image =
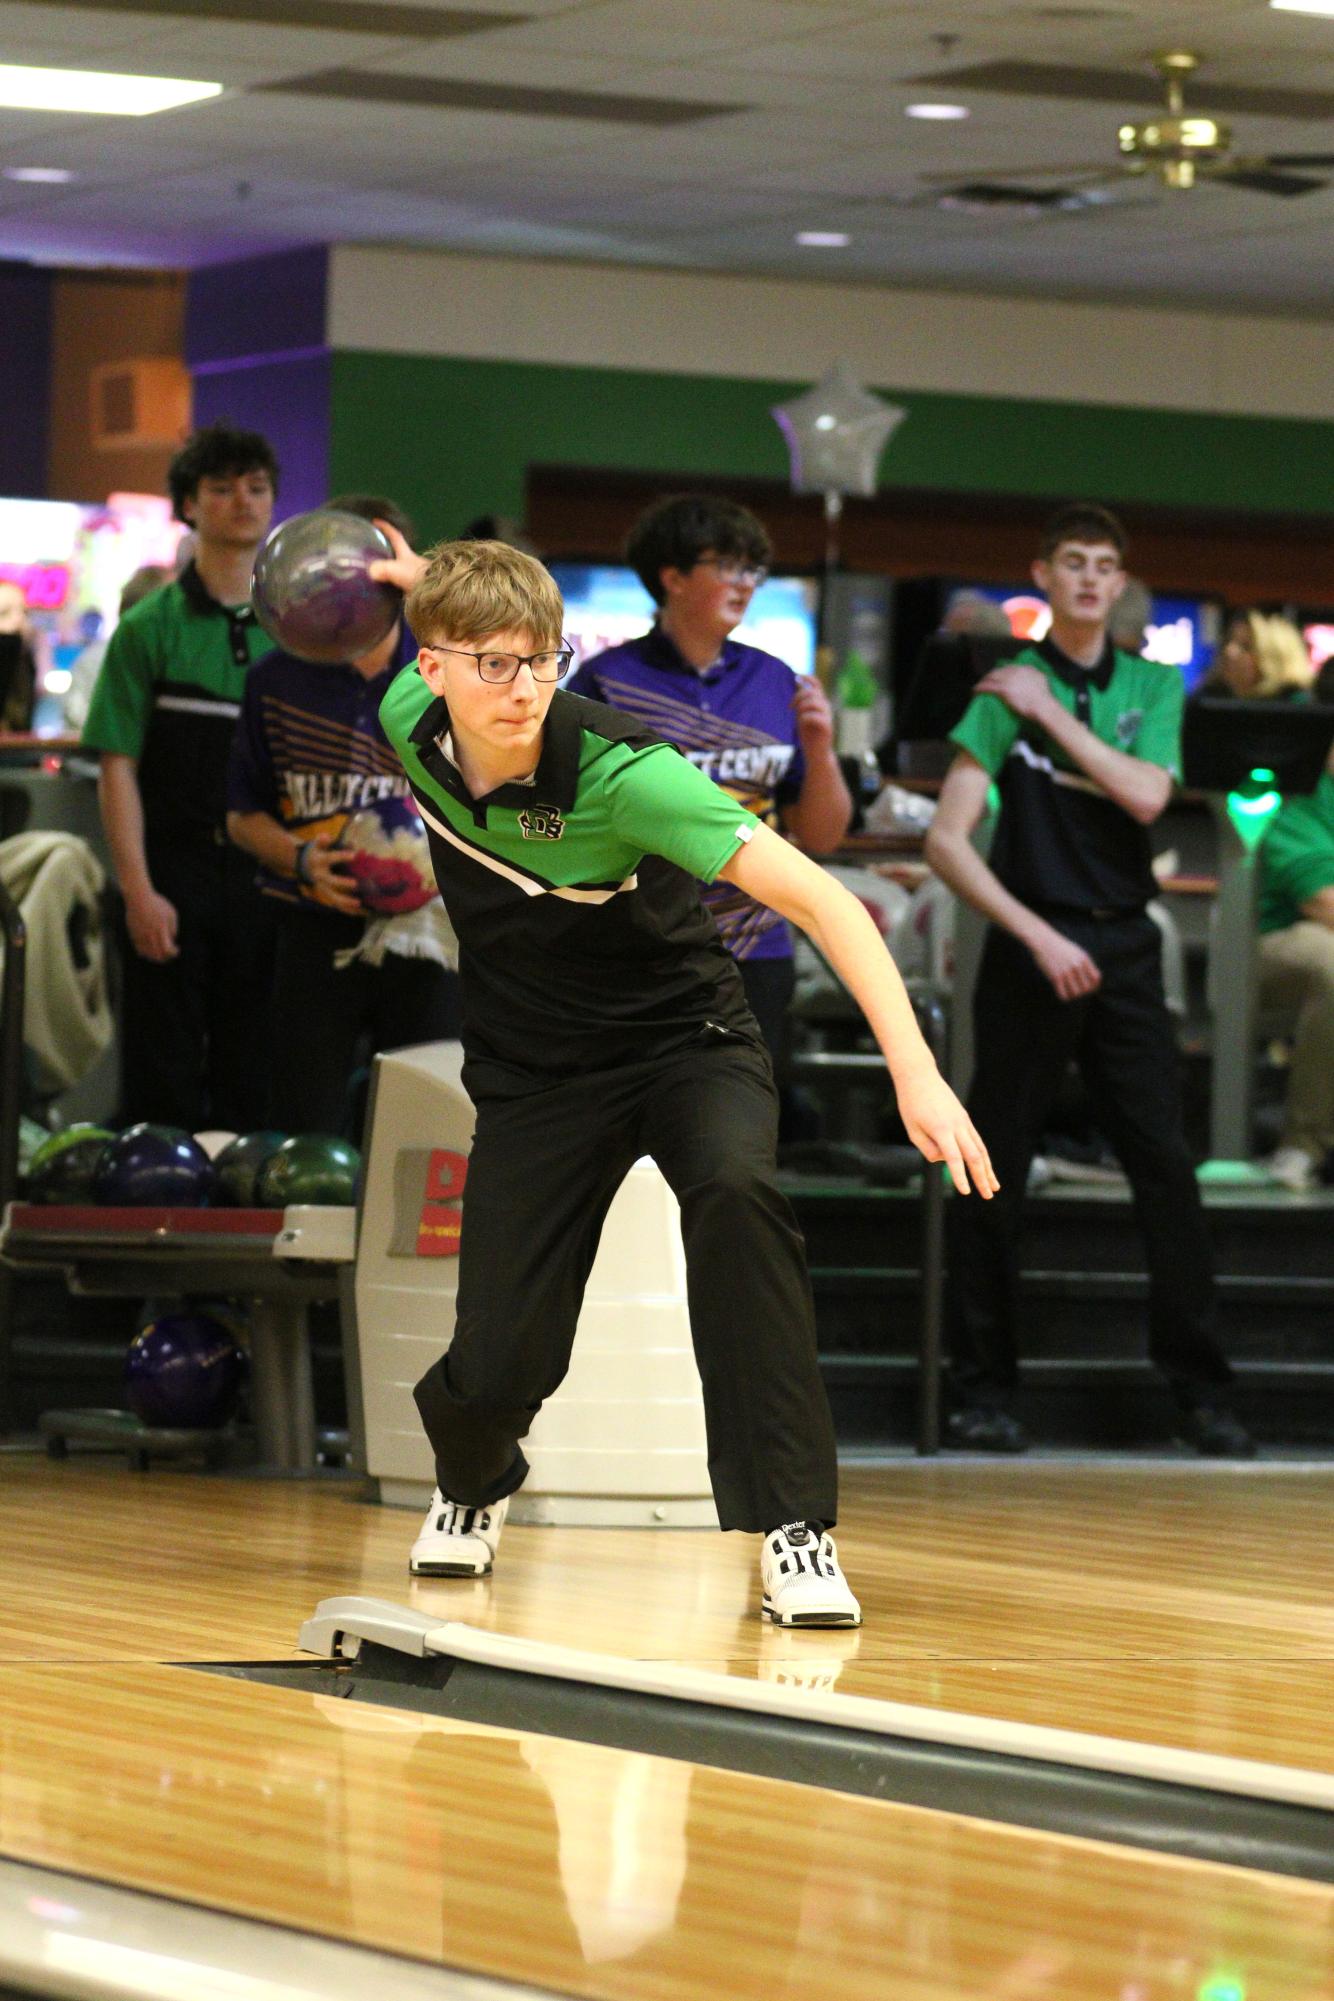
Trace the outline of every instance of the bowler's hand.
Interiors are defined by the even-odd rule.
[[[178,915],[174,904],[150,888],[126,900],[126,920],[131,940],[138,955],[154,963],[166,963],[178,956]]]
[[[333,847],[329,834],[318,834],[311,838],[305,864],[310,886],[320,902],[353,916],[365,916],[366,912],[350,872],[347,856]]]
[[[832,708],[824,689],[814,675],[805,675],[798,680],[792,703],[799,742],[807,759],[813,759],[832,751],[834,739],[834,718]]]
[[[389,540],[394,551],[393,559],[379,559],[371,563],[368,574],[375,581],[391,584],[406,593],[410,590],[427,568],[426,559],[414,552],[398,529],[386,520],[377,519],[374,523]]]
[[[933,1065],[905,1083],[895,1083],[898,1108],[910,1140],[929,1162],[944,1161],[956,1192],[967,1195],[971,1188],[988,1201],[1000,1186],[992,1167],[987,1150],[961,1103]]]
[[[1084,997],[1094,992],[1101,984],[1101,972],[1089,954],[1053,927],[1045,927],[1036,942],[1030,943],[1029,949],[1040,970],[1049,981],[1061,999],[1068,1001]]]
[[[975,687],[974,694],[991,694],[999,697],[1014,714],[1024,719],[1041,723],[1056,704],[1047,679],[1037,668],[1017,664],[993,668]]]

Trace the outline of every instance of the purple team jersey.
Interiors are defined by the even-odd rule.
[[[647,634],[599,654],[583,664],[567,684],[572,692],[603,702],[646,723],[755,815],[776,826],[780,808],[797,800],[805,774],[793,707],[797,676],[777,657],[729,638],[716,664],[700,673],[687,662],[656,624]],[[792,955],[792,940],[785,920],[722,880],[701,890],[728,950],[738,960],[782,959]]]
[[[260,658],[247,674],[228,775],[228,810],[243,813],[264,811],[300,840],[324,833],[337,842],[352,813],[386,799],[408,799],[408,779],[379,722],[379,708],[395,676],[417,656],[417,644],[404,624],[394,660],[370,681],[350,665],[312,664],[278,649]],[[315,888],[260,868],[257,877],[259,888],[285,904],[323,907]]]

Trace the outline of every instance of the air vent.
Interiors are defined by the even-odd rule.
[[[100,451],[166,447],[178,444],[190,426],[191,387],[188,369],[179,359],[154,357],[100,365],[91,371],[90,383],[92,443]]]
[[[1074,190],[1063,188],[1038,188],[1007,183],[973,182],[950,187],[937,198],[938,207],[969,211],[1005,209],[1029,212],[1078,208],[1086,205],[1085,200]]]
[[[968,90],[1034,97],[1049,97],[1114,104],[1126,108],[1138,105],[1161,107],[1161,90],[1153,74],[1146,70],[1117,71],[1006,60],[1000,60],[916,76],[908,82],[960,92]],[[1201,111],[1245,114],[1313,121],[1334,117],[1334,92],[1217,84],[1204,75],[1196,88]]]
[[[325,97],[355,103],[373,102],[432,109],[457,109],[535,117],[577,119],[645,127],[665,127],[699,122],[750,108],[741,103],[709,103],[407,76],[385,72],[330,70],[256,86],[260,92]]]

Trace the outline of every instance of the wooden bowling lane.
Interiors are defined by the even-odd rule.
[[[1325,2001],[1334,1989],[1334,1892],[1327,1887],[1022,1830],[611,1750],[368,1707],[337,1698],[226,1681],[174,1667],[0,1668],[0,1854],[397,1953],[609,2001],[687,2001],[784,1995],[867,2001],[958,2001],[969,1995],[1036,2001],[1135,1996],[1135,2001],[1191,2001],[1212,1980],[1255,2001]]]
[[[0,1455],[0,1662],[287,1659],[295,1653],[298,1628],[322,1597],[350,1594],[387,1598],[493,1630],[603,1651],[1234,1755],[1334,1771],[1334,1733],[1324,1725],[1334,1694],[1334,1467],[1311,1472],[1275,1467],[899,1464],[847,1473],[840,1547],[867,1614],[858,1634],[780,1634],[758,1621],[754,1539],[710,1533],[507,1528],[494,1578],[480,1583],[410,1583],[405,1569],[415,1516],[365,1504],[350,1484],[231,1479],[162,1471],[133,1476],[111,1460]]]
[[[0,1662],[287,1658],[295,1652],[298,1627],[318,1597],[338,1588],[389,1596],[404,1584],[403,1535],[407,1518],[363,1505],[356,1485],[221,1478],[155,1469],[146,1475],[128,1472],[122,1460],[90,1455],[55,1464],[38,1455],[0,1455]]]

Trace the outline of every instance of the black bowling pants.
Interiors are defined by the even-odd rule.
[[[269,1086],[268,1019],[274,936],[272,904],[255,887],[255,860],[229,845],[206,837],[149,843],[148,864],[154,887],[176,907],[178,956],[164,963],[149,962],[135,952],[121,911],[119,926],[122,978],[121,1022],[122,1120],[153,1120],[192,1132],[211,1127],[243,1133],[263,1125]]]
[[[1017,1380],[1016,1320],[1020,1238],[1029,1165],[1069,1062],[1077,1062],[1098,1124],[1111,1142],[1130,1182],[1136,1217],[1144,1239],[1149,1279],[1149,1353],[1184,1405],[1199,1401],[1231,1375],[1215,1340],[1216,1296],[1203,1207],[1183,1137],[1178,1054],[1162,987],[1160,933],[1142,913],[1106,920],[1049,915],[1049,921],[1090,954],[1103,975],[1097,992],[1078,1001],[1061,1001],[1020,942],[994,926],[986,941],[974,997],[976,1068],[967,1107],[987,1146],[1002,1187],[989,1204],[971,1196],[950,1203],[948,1313],[956,1400],[966,1405],[1003,1402]]]
[[[529,1469],[518,1444],[566,1372],[585,1285],[611,1199],[634,1161],[651,1154],[680,1201],[693,1344],[703,1384],[710,1474],[722,1528],[760,1532],[803,1517],[833,1524],[838,1507],[833,1423],[817,1365],[813,1307],[801,1233],[775,1178],[776,1102],[769,1063],[760,1049],[739,1041],[713,1042],[622,1068],[561,1082],[522,1097],[480,1103],[465,1195],[456,1327],[451,1347],[414,1391],[445,1495],[467,1505],[483,1506],[517,1490]]]
[[[458,1037],[460,1021],[457,974],[433,960],[386,953],[379,966],[357,960],[338,968],[334,954],[360,941],[365,921],[334,912],[284,908],[278,911],[270,1009],[272,1041],[272,1086],[268,1118],[273,1127],[288,1134],[325,1133],[342,1135],[362,1144],[361,1111],[348,1089],[359,1057]]]

